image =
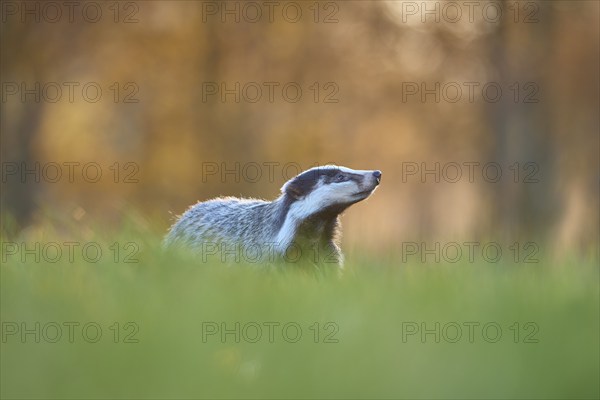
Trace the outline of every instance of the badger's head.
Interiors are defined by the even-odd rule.
[[[300,174],[289,181],[282,187],[282,193],[288,196],[301,207],[303,215],[307,216],[329,210],[340,212],[349,206],[370,196],[380,183],[382,173],[378,170],[353,170],[345,167],[329,165],[310,169]]]

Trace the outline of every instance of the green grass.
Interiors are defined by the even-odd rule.
[[[408,265],[374,259],[367,261],[348,257],[345,276],[311,276],[294,270],[265,272],[255,268],[204,265],[181,254],[166,255],[156,250],[159,241],[146,237],[135,263],[114,262],[109,252],[98,264],[82,261],[52,263],[8,257],[1,270],[1,309],[4,337],[1,360],[1,398],[313,398],[599,398],[599,274],[596,260],[566,262],[556,265],[534,264],[512,265],[468,264],[438,265]],[[213,322],[233,329],[237,321],[251,340],[255,335],[254,322],[262,327],[262,338],[254,344],[230,334],[223,341],[218,334],[203,338],[203,325]],[[42,336],[37,344],[33,333],[24,338],[6,333],[13,323],[26,323],[31,330],[36,321],[47,328],[47,338],[54,338],[53,322],[62,326],[63,337],[53,344]],[[90,321],[99,324],[103,331],[98,343],[88,343],[82,336],[81,327]],[[408,326],[433,328],[440,322],[440,342],[431,334],[422,339],[419,334],[402,338]],[[281,329],[285,323],[296,323],[304,330],[297,343],[287,343]],[[487,323],[499,324],[503,332],[496,344],[486,341],[481,329]],[[133,328],[127,322],[134,322],[139,329],[133,337],[138,343],[122,343]],[[65,322],[78,322],[72,344]],[[462,327],[462,337],[455,343],[448,341],[456,335],[454,323]],[[116,322],[120,327],[119,343],[114,343],[114,331],[109,328]],[[101,242],[105,252],[112,240],[127,241],[126,235]],[[273,343],[269,342],[268,322],[275,322]],[[469,342],[468,322],[475,322],[473,343]],[[319,323],[319,338],[315,344],[314,323]],[[326,335],[332,334],[337,343],[324,343]],[[515,344],[515,322],[521,330]],[[292,339],[296,331],[289,327],[287,339]],[[495,330],[489,327],[488,339],[495,337]]]

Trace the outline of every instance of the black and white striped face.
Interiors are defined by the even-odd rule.
[[[326,209],[332,206],[347,206],[368,198],[379,184],[381,179],[381,172],[377,170],[354,170],[339,166],[322,166],[307,170],[289,181],[283,186],[282,191],[301,204],[305,214],[312,214]]]

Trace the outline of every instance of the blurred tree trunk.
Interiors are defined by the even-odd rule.
[[[539,10],[543,12],[543,22],[531,24],[517,23],[511,18],[502,18],[496,34],[489,36],[489,58],[496,71],[495,79],[503,89],[502,98],[496,103],[488,102],[486,106],[489,125],[495,139],[495,147],[488,160],[499,163],[502,169],[502,176],[499,182],[493,185],[493,228],[503,239],[517,240],[521,238],[534,241],[532,235],[546,232],[551,222],[555,202],[554,183],[545,178],[552,176],[555,150],[553,128],[551,123],[552,109],[549,98],[544,96],[545,82],[541,63],[549,57],[553,41],[548,39],[553,36],[552,7],[544,7],[542,3]],[[515,54],[527,54],[526,58],[514,59]],[[502,9],[508,9],[509,4],[504,2]],[[537,86],[538,92],[532,95]],[[533,179],[538,182],[528,182]]]
[[[40,126],[44,109],[43,101],[34,101],[33,96],[28,96],[25,101],[14,99],[1,103],[0,122],[1,149],[0,153],[3,170],[12,163],[16,163],[16,174],[2,178],[0,196],[0,208],[2,231],[10,235],[15,235],[30,222],[36,205],[34,199],[34,195],[40,184],[35,181],[34,173],[28,174],[22,180],[21,169],[33,170],[38,159],[35,153],[34,145],[35,138]],[[27,46],[39,31],[35,29],[31,29],[24,24],[12,22],[2,24],[2,34],[0,42],[1,54],[0,74],[3,83],[12,81],[18,85],[23,81],[27,81],[30,89],[35,81],[41,82],[39,74],[41,69],[32,61]],[[31,71],[30,76],[23,75],[21,71]],[[20,92],[12,97],[21,96]],[[20,43],[15,45],[10,43]],[[10,220],[5,219],[10,216]]]

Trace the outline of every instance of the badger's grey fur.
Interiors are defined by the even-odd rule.
[[[282,195],[273,201],[227,197],[197,203],[180,216],[165,238],[165,246],[182,246],[220,258],[224,261],[233,259],[257,262],[307,262],[312,264],[331,263],[342,265],[343,257],[338,244],[340,227],[339,216],[346,208],[369,197],[379,184],[381,177],[381,171],[357,170],[330,165],[310,169],[287,181],[281,189]]]

